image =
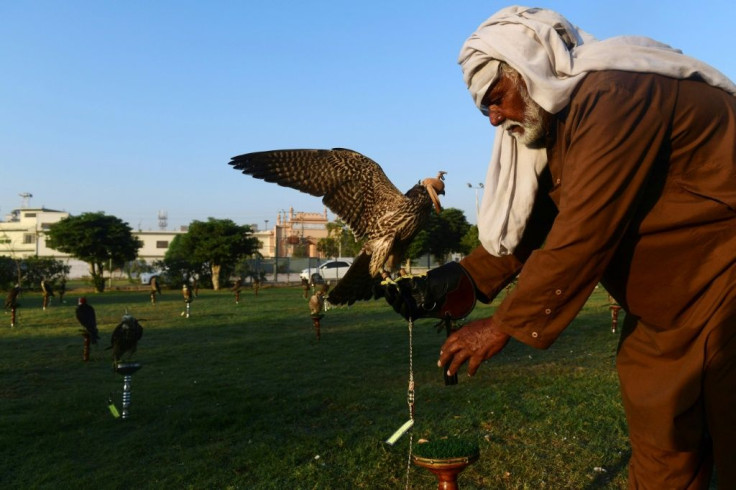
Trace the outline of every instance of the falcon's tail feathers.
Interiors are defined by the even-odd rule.
[[[379,282],[381,278],[372,278],[369,272],[371,257],[362,251],[356,258],[351,266],[345,275],[328,294],[327,301],[333,305],[350,305],[359,300],[368,300],[374,298],[374,293],[375,283]]]

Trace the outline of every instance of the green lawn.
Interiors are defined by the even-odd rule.
[[[322,322],[322,339],[317,342],[300,288],[262,289],[258,298],[246,290],[236,306],[231,292],[200,291],[189,319],[181,316],[184,304],[178,291],[166,291],[156,306],[149,304],[147,291],[86,294],[97,313],[103,342],[82,362],[82,338],[73,312],[78,294],[68,291],[65,304],[54,303],[44,312],[38,293],[22,296],[18,327],[11,329],[9,313],[0,318],[0,488],[130,488],[353,489],[406,488],[409,434],[390,447],[383,442],[408,419],[406,395],[409,366],[407,324],[380,300],[328,311]],[[431,319],[416,323],[414,333],[414,367],[416,383],[416,416],[412,439],[462,436],[478,442],[481,458],[460,475],[460,488],[624,488],[629,450],[614,364],[618,335],[612,334],[605,292],[598,289],[576,321],[548,351],[539,351],[512,341],[502,354],[482,367],[473,379],[461,374],[459,385],[446,387],[435,363],[444,334],[435,332]],[[106,407],[109,394],[121,406],[122,378],[113,372],[108,346],[110,334],[126,309],[140,320],[145,330],[134,360],[144,365],[133,377],[131,419],[114,419]],[[434,477],[424,469],[411,466],[408,485],[415,490],[436,488]],[[481,305],[473,316],[488,315],[489,308]]]

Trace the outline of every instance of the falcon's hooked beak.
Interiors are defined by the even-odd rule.
[[[431,199],[434,204],[436,212],[439,214],[442,210],[438,195],[439,194],[444,195],[444,176],[446,172],[441,170],[436,178],[428,178],[424,179],[421,183],[427,190]]]

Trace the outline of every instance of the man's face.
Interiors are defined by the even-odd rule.
[[[482,105],[487,107],[490,121],[493,126],[500,126],[521,144],[532,147],[537,147],[544,143],[544,137],[547,131],[549,114],[530,98],[524,80],[518,76],[518,83],[504,73],[490,88],[482,100]]]

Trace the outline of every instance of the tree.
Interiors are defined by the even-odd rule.
[[[57,281],[67,276],[71,267],[60,260],[48,257],[39,257],[31,256],[22,259],[25,272],[23,279],[26,284],[31,288],[39,290],[41,281],[45,280],[55,286]]]
[[[329,237],[320,239],[317,244],[317,250],[327,257],[353,257],[358,255],[366,239],[356,240],[354,235],[345,224],[340,219],[326,224]]]
[[[460,251],[465,254],[469,254],[471,252],[481,244],[479,238],[479,231],[477,225],[471,225],[466,233],[461,240],[461,246]]]
[[[211,274],[213,289],[219,290],[221,275],[226,272],[231,272],[240,260],[258,251],[260,245],[258,239],[253,236],[250,226],[245,225],[240,226],[228,219],[217,219],[210,217],[207,222],[193,221],[190,225],[187,233],[176,237],[169,246],[164,260],[170,272],[181,272],[188,276],[204,268],[208,269]]]
[[[20,281],[18,270],[18,263],[10,257],[6,256],[0,256],[0,289],[4,290],[8,290]]]
[[[89,264],[93,286],[96,292],[103,292],[105,287],[104,272],[109,264],[119,267],[128,261],[135,260],[138,250],[143,246],[142,242],[133,235],[131,227],[125,222],[114,216],[106,215],[102,212],[89,212],[76,216],[70,216],[50,226],[47,235],[47,243],[49,247],[77,258]]]
[[[193,246],[191,243],[191,238],[186,234],[175,236],[169,245],[164,258],[159,268],[166,271],[165,277],[168,284],[173,287],[180,287],[183,279],[191,277],[195,275],[199,275],[201,280],[205,269],[201,262],[195,261],[193,254]],[[200,284],[206,283],[208,281],[200,281]]]
[[[429,249],[430,233],[426,228],[420,230],[409,245],[405,254],[405,259],[412,260],[417,259],[426,254],[429,253]]]
[[[417,234],[407,250],[407,257],[415,258],[428,253],[432,255],[438,264],[444,263],[448,254],[454,251],[460,251],[465,249],[461,241],[471,228],[462,210],[454,208],[445,208],[440,214],[432,213],[425,227]]]
[[[430,233],[431,237],[429,251],[433,256],[439,265],[445,262],[449,253],[462,249],[461,241],[467,232],[470,226],[463,212],[456,208],[445,208],[435,219],[430,222]]]
[[[299,243],[293,246],[291,256],[294,258],[308,258],[308,249],[309,245],[305,238],[300,238]]]

